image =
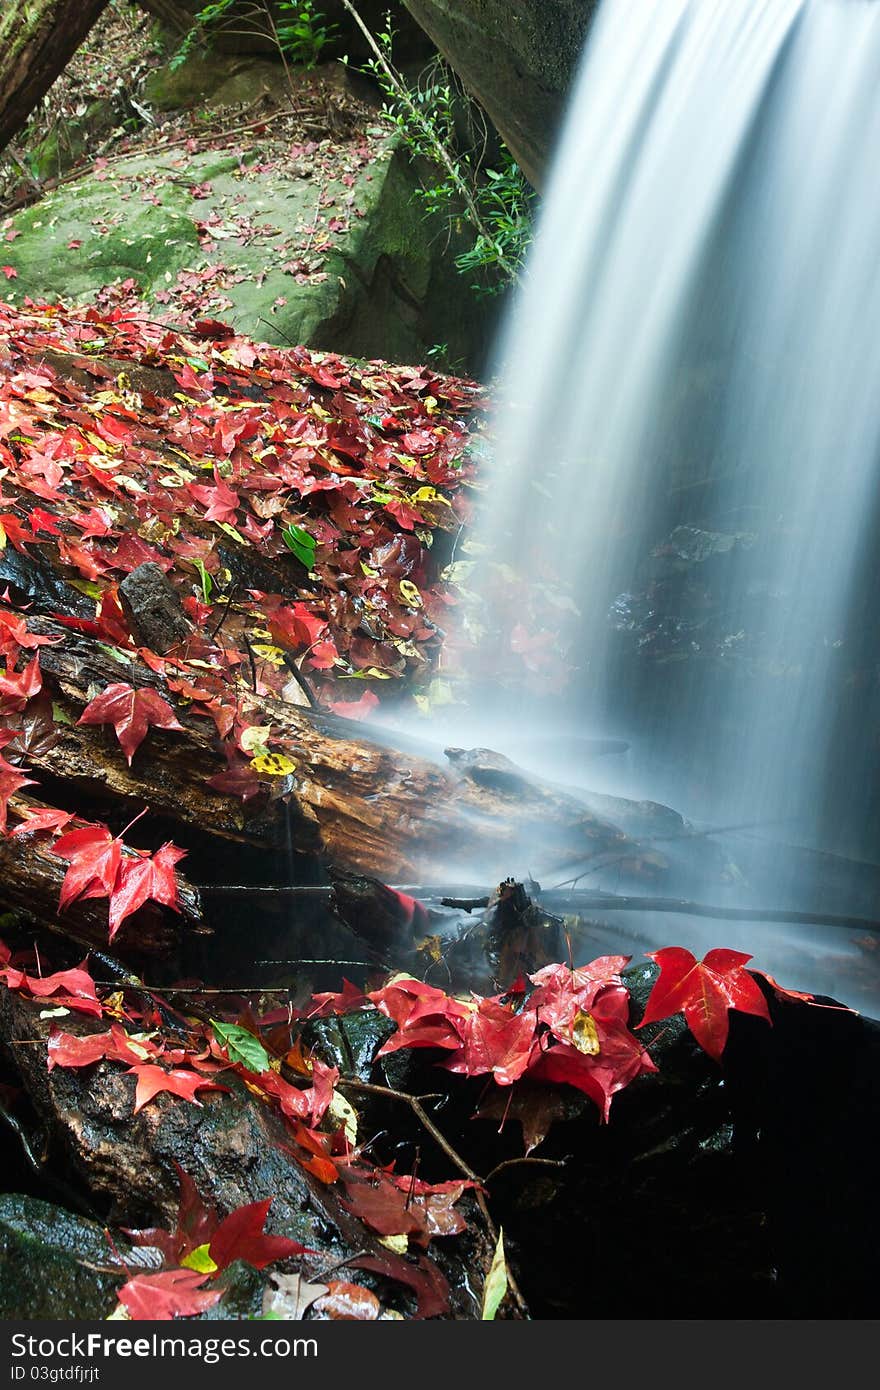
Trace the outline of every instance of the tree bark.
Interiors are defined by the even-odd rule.
[[[25,0],[25,2],[6,4],[0,20],[0,151],[4,148],[23,126],[31,113],[74,54],[106,7],[109,0]]]

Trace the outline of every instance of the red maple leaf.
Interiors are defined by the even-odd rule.
[[[793,990],[784,987],[771,975],[767,972],[754,969],[753,974],[762,976],[773,989],[778,998],[811,1005],[815,1007],[858,1013],[849,1006],[836,1003],[822,1003],[811,993]]]
[[[257,776],[253,771],[248,760],[241,756],[233,743],[227,741],[222,747],[228,763],[227,769],[206,779],[206,784],[214,790],[237,797],[246,802],[262,792],[263,788]]]
[[[327,620],[314,615],[303,603],[295,603],[292,607],[282,605],[269,614],[268,621],[269,630],[274,640],[292,648],[311,647],[327,629]]]
[[[124,1304],[132,1320],[169,1320],[178,1316],[193,1316],[215,1305],[221,1299],[222,1291],[202,1289],[208,1276],[189,1269],[172,1269],[149,1275],[136,1275],[119,1290],[118,1299]]]
[[[125,1029],[113,1022],[109,1031],[78,1036],[58,1030],[51,1034],[48,1041],[47,1067],[50,1071],[56,1066],[75,1069],[93,1064],[104,1059],[132,1064],[142,1061],[144,1052],[159,1056],[160,1049],[148,1041],[140,1041],[134,1045]]]
[[[149,1101],[162,1092],[169,1092],[196,1105],[202,1105],[195,1097],[195,1093],[201,1089],[228,1091],[228,1087],[223,1086],[189,1070],[179,1069],[172,1069],[168,1071],[153,1063],[143,1063],[130,1068],[130,1073],[137,1077],[134,1114],[143,1108]]]
[[[0,677],[0,702],[8,710],[23,710],[30,699],[42,689],[42,681],[38,653],[19,673],[7,667],[7,672]]]
[[[9,832],[10,836],[21,836],[46,831],[57,833],[70,823],[73,818],[73,814],[51,808],[36,811],[28,810],[25,814],[25,818]]]
[[[1,759],[4,766],[0,767],[0,833],[6,834],[7,826],[8,800],[22,787],[28,785],[35,785],[34,780],[23,775],[16,769],[5,763],[5,759]]]
[[[175,1163],[180,1181],[180,1187],[176,1225],[173,1232],[161,1227],[125,1231],[135,1245],[152,1247],[160,1250],[167,1263],[176,1265],[194,1250],[208,1243],[220,1220],[216,1208],[202,1198],[193,1181],[179,1164]]]
[[[338,716],[357,721],[368,719],[371,713],[380,703],[378,698],[371,690],[366,690],[356,702],[340,702],[328,701],[329,707]]]
[[[168,1262],[181,1262],[195,1250],[207,1245],[210,1258],[219,1272],[238,1259],[260,1270],[277,1260],[312,1252],[300,1243],[286,1237],[264,1234],[264,1227],[273,1198],[242,1205],[221,1220],[214,1206],[203,1199],[189,1175],[177,1164],[180,1181],[180,1192],[176,1225],[173,1232],[160,1227],[127,1232],[135,1245],[157,1247]]]
[[[25,619],[19,614],[0,611],[0,650],[12,655],[17,655],[16,648],[36,648],[43,645],[52,645],[64,640],[59,636],[42,636],[33,634],[28,630]]]
[[[274,1261],[307,1253],[307,1247],[286,1237],[263,1234],[263,1230],[273,1197],[239,1207],[222,1220],[210,1240],[209,1255],[220,1271],[236,1260],[241,1260],[261,1270]]]
[[[179,898],[174,865],[185,857],[186,851],[167,841],[154,854],[136,858],[122,858],[117,878],[111,897],[109,920],[111,943],[125,918],[135,912],[149,899],[158,902],[179,912]]]
[[[136,689],[125,683],[113,683],[87,705],[77,723],[98,725],[106,723],[112,724],[130,767],[135,752],[152,726],[170,730],[184,731],[168,702],[150,687]]]
[[[113,837],[107,827],[102,825],[90,825],[61,836],[51,847],[52,854],[69,861],[70,865],[61,888],[59,907],[62,911],[78,898],[110,896],[115,886],[122,855],[122,841],[120,837]]]
[[[188,484],[188,490],[195,500],[207,507],[204,520],[236,525],[237,510],[240,505],[239,495],[226,484],[215,468],[214,473],[216,487],[192,483]]]
[[[716,1060],[720,1060],[728,1037],[730,1009],[747,1012],[772,1022],[765,998],[754,979],[744,968],[751,955],[723,948],[711,949],[700,963],[687,948],[669,947],[646,954],[660,966],[660,976],[653,988],[639,1028],[682,1012],[688,1027],[701,1047]]]
[[[29,993],[34,998],[53,997],[53,1004],[98,1017],[104,1012],[96,994],[95,984],[84,965],[70,970],[57,972],[45,977],[33,977],[20,970],[8,966],[2,973],[8,988]]]
[[[529,1066],[534,1045],[537,1020],[533,1010],[528,1009],[519,1014],[493,999],[482,999],[478,1007],[466,1020],[461,1051],[444,1064],[449,1070],[473,1076],[491,1072],[499,1085],[510,1085],[525,1073]]]

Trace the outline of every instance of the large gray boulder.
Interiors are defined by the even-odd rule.
[[[463,83],[485,108],[531,183],[540,188],[548,158],[597,0],[406,0],[406,5],[462,79]]]

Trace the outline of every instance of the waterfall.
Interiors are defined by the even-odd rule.
[[[878,773],[877,478],[880,442],[880,2],[858,0],[602,0],[556,158],[532,257],[501,343],[495,456],[476,540],[497,574],[527,571],[548,595],[546,628],[524,636],[571,670],[568,684],[549,707],[559,727],[594,737],[621,737],[633,746],[614,790],[673,802],[684,814],[718,824],[754,821],[786,841],[870,857],[876,837]],[[500,643],[523,643],[522,620],[504,611],[502,585],[486,583],[485,596]]]

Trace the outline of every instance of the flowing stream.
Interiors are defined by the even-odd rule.
[[[621,738],[631,745],[626,758],[605,758],[607,790],[665,801],[700,823],[751,825],[770,842],[876,860],[878,810],[877,476],[880,441],[880,3],[862,0],[602,0],[552,172],[536,245],[501,345],[497,446],[488,505],[475,538],[497,564],[528,572],[547,589],[549,651],[573,669],[566,691],[536,715],[560,737]],[[769,881],[779,904],[807,899],[824,877],[799,850],[790,865],[779,855]],[[503,643],[511,642],[511,617],[497,601],[497,583],[485,592]],[[575,599],[559,604],[557,584]]]

